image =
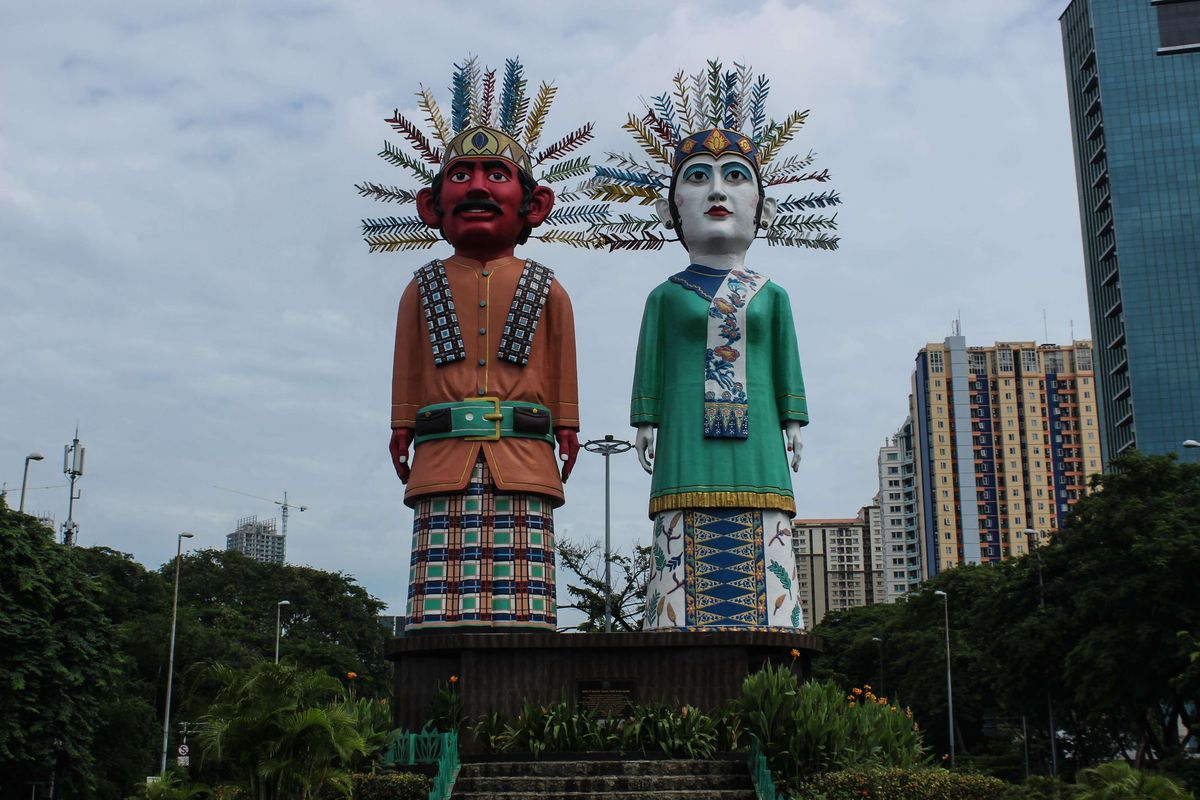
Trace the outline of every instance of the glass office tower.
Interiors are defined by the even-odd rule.
[[[1151,454],[1177,452],[1186,460],[1200,460],[1200,449],[1181,449],[1184,439],[1200,439],[1200,0],[1072,0],[1061,18],[1091,320],[1101,401],[1099,406],[1105,462],[1132,447]]]

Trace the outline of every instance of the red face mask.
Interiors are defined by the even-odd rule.
[[[526,221],[519,212],[525,195],[515,166],[504,160],[481,158],[459,158],[444,171],[439,200],[442,211],[442,230],[446,239],[458,249],[480,251],[512,249]]]

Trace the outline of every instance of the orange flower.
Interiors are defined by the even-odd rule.
[[[790,652],[791,657],[794,659],[798,658],[801,654],[799,650],[793,647]]]
[[[449,682],[452,686],[453,685],[457,683],[459,679],[457,675],[451,675],[449,678]]]
[[[856,707],[856,702],[852,700],[852,701],[849,702],[849,707]]]
[[[358,677],[357,676],[356,672],[351,671],[347,673],[347,678],[350,680],[354,680]]]
[[[864,691],[860,688],[856,687],[852,689],[852,693],[856,695],[861,695]]]

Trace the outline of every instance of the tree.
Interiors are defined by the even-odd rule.
[[[585,619],[580,624],[566,629],[584,632],[605,631],[605,568],[603,546],[596,540],[576,543],[563,539],[558,542],[558,552],[562,566],[571,572],[578,582],[567,582],[567,591],[573,601],[569,604],[560,606],[560,610],[573,609],[584,613]],[[611,556],[612,591],[610,597],[613,630],[622,631],[641,631],[651,548],[635,545],[632,556],[616,551]]]
[[[1079,778],[1081,789],[1076,795],[1079,800],[1189,800],[1190,794],[1166,777],[1151,774],[1135,769],[1125,762],[1111,762],[1081,771]]]
[[[77,552],[54,541],[54,532],[33,517],[11,511],[0,502],[0,709],[0,792],[4,796],[25,796],[24,782],[53,780],[66,791],[82,797],[95,777],[95,760],[93,750],[98,726],[108,701],[115,695],[121,670],[114,627],[102,611],[101,588],[82,570]]]

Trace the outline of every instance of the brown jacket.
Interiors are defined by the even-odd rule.
[[[553,282],[539,321],[526,367],[497,358],[499,340],[525,261],[514,256],[485,263],[454,256],[444,262],[465,346],[466,359],[435,367],[416,279],[407,285],[399,304],[394,359],[391,428],[413,428],[419,407],[487,395],[542,404],[550,409],[554,428],[579,428],[574,325],[570,299],[557,279]],[[508,438],[492,443],[447,438],[423,443],[416,448],[404,500],[411,507],[419,496],[456,493],[464,489],[481,448],[500,491],[535,493],[549,497],[555,506],[563,504],[563,493],[555,447],[539,440]]]

